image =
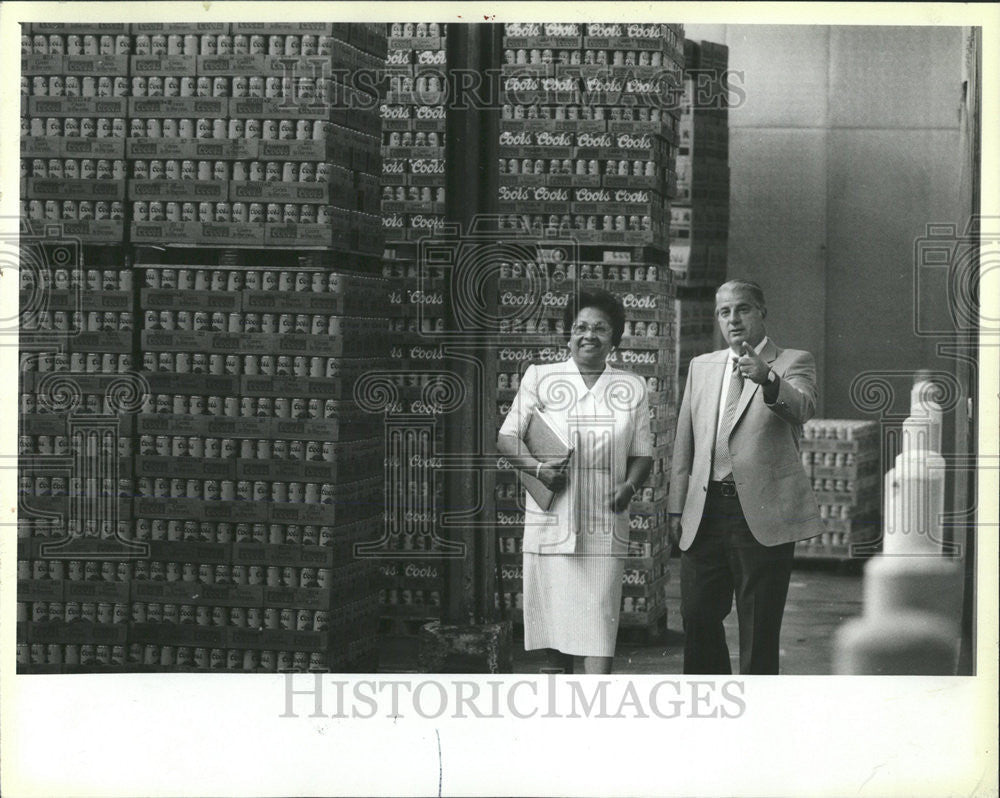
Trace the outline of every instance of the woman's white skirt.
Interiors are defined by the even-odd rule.
[[[613,656],[619,623],[625,559],[620,557],[580,554],[541,554],[525,552],[523,556],[523,605],[525,649],[552,648],[573,656]]]

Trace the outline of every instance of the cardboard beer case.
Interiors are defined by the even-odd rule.
[[[307,140],[281,141],[259,140],[259,157],[263,160],[296,161],[321,161],[325,159],[326,153],[326,143],[322,140]]]
[[[236,479],[235,465],[230,461],[217,459],[184,457],[140,455],[134,458],[137,476],[146,477],[158,477],[196,479]]]
[[[223,35],[231,32],[231,23],[202,22],[198,23],[156,22],[141,22],[139,23],[132,23],[128,26],[130,32],[134,35],[176,34],[185,35]]]
[[[236,312],[244,309],[244,292],[209,292],[197,290],[162,289],[145,287],[140,290],[140,306],[144,309],[206,310],[213,311]],[[143,268],[140,264],[135,268]]]
[[[224,119],[231,116],[236,116],[230,109],[230,99],[225,97],[138,97],[134,97],[112,99],[127,99],[127,117],[132,118],[193,118]],[[242,102],[234,99],[233,103]]]
[[[134,76],[193,76],[197,74],[197,61],[198,55],[172,55],[144,56],[134,55],[127,58],[126,66],[130,74]],[[121,74],[125,74],[124,69]]]
[[[26,197],[30,199],[38,199],[116,201],[124,199],[124,181],[108,180],[32,178],[27,178]]]
[[[133,179],[128,181],[128,200],[150,200],[184,202],[220,202],[228,200],[228,185],[226,181],[204,180]]]
[[[129,137],[125,142],[125,153],[129,159],[181,159],[248,160],[265,159],[259,152],[264,145],[277,144],[279,142],[267,142],[256,139],[227,140],[190,138],[164,139],[137,137]],[[273,156],[274,159],[294,160],[288,157]],[[317,160],[310,158],[306,160]]]

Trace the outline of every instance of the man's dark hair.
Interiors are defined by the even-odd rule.
[[[716,296],[726,288],[742,291],[749,294],[755,305],[762,310],[766,308],[766,305],[763,291],[759,284],[753,281],[741,278],[735,278],[726,282],[719,286],[716,292]]]
[[[620,342],[625,328],[625,311],[622,302],[613,295],[603,289],[586,287],[581,289],[578,293],[572,293],[563,314],[565,334],[569,337],[571,328],[581,310],[588,307],[592,307],[604,313],[610,319],[612,327],[612,344],[617,347]]]

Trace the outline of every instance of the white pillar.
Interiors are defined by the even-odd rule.
[[[942,413],[933,384],[919,375],[911,393],[911,411],[903,426],[902,450],[885,479],[883,553],[866,564],[864,575],[864,615],[843,625],[836,635],[834,671],[841,674],[950,675],[957,671],[962,595],[962,571],[957,563],[943,559],[941,519],[944,509],[944,460],[940,453]]]
[[[901,453],[896,457],[894,467],[886,474],[884,484],[884,525],[883,550],[885,554],[941,554],[943,545],[941,519],[944,509],[944,491],[945,461],[940,454],[942,417],[941,406],[934,400],[937,390],[930,381],[919,379],[912,388],[910,415],[903,423]]]

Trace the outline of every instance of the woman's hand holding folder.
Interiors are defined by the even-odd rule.
[[[550,490],[554,493],[559,493],[566,487],[567,481],[566,468],[569,461],[569,455],[563,458],[542,461],[542,465],[538,470],[538,479]]]

